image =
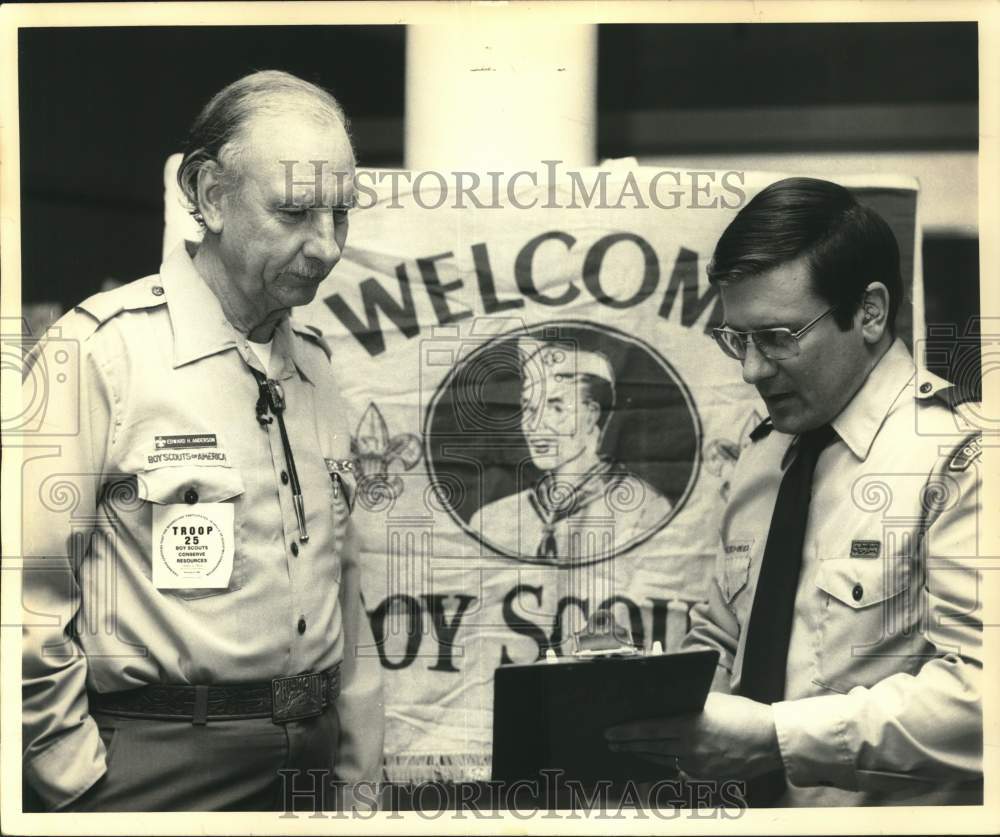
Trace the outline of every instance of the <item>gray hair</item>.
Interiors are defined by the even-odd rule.
[[[183,150],[183,157],[177,173],[178,184],[189,206],[189,213],[203,226],[197,195],[198,173],[206,162],[213,161],[232,173],[237,173],[240,155],[245,149],[242,142],[246,128],[253,116],[281,115],[293,112],[302,113],[321,119],[335,118],[349,135],[349,124],[343,109],[327,90],[283,71],[263,70],[240,78],[216,94],[203,108],[190,128]]]

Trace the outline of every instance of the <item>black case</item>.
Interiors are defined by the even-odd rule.
[[[492,777],[496,782],[537,781],[541,770],[561,770],[563,778],[590,785],[602,779],[615,783],[649,781],[664,778],[665,767],[626,754],[610,752],[602,732],[609,726],[620,723],[700,711],[707,697],[718,661],[718,651],[704,651],[648,656],[601,658],[584,661],[502,666],[495,671],[494,688]]]

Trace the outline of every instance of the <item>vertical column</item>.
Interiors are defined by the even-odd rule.
[[[538,170],[543,159],[558,159],[571,166],[593,165],[596,151],[596,82],[597,38],[596,25],[554,27],[517,25],[490,22],[479,27],[440,25],[409,26],[407,32],[406,76],[405,161],[409,169],[486,170],[515,166]]]

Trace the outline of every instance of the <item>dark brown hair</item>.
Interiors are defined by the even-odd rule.
[[[718,240],[708,271],[710,283],[724,284],[767,271],[798,258],[805,258],[810,267],[813,286],[817,293],[835,308],[834,317],[842,331],[849,329],[855,314],[863,302],[864,291],[871,282],[882,282],[889,291],[888,323],[892,331],[903,295],[898,244],[888,224],[878,213],[858,202],[850,191],[838,184],[818,179],[798,177],[781,180],[768,186],[743,207]]]

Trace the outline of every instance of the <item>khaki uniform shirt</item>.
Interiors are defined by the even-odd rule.
[[[343,728],[337,778],[350,781],[380,777],[383,730],[381,671],[359,589],[358,547],[342,480],[332,478],[349,456],[349,440],[325,345],[319,335],[287,319],[276,328],[269,376],[280,381],[286,401],[284,416],[304,499],[309,541],[300,543],[278,422],[262,426],[255,415],[259,389],[250,367],[263,371],[246,338],[232,327],[182,245],[169,256],[159,274],[90,298],[60,320],[41,343],[39,358],[51,383],[42,429],[25,452],[22,530],[28,566],[24,575],[23,742],[25,776],[50,806],[65,806],[105,772],[105,751],[88,710],[87,689],[108,693],[155,683],[212,684],[265,681],[274,677],[322,671],[342,662],[342,693],[338,703]],[[201,504],[232,504],[234,556],[228,587],[212,589],[160,589],[152,582],[154,509],[184,503],[196,514]]]
[[[977,801],[982,789],[981,625],[977,563],[981,479],[978,436],[961,414],[937,397],[948,384],[932,377],[916,381],[911,356],[897,340],[832,425],[839,436],[822,454],[816,468],[787,661],[786,700],[774,704],[774,719],[789,786],[783,805],[945,804]],[[696,608],[684,648],[709,647],[721,651],[719,689],[738,690],[747,628],[754,596],[768,594],[756,586],[780,481],[798,438],[761,428],[736,465],[730,500],[722,519],[716,573],[707,604]]]

